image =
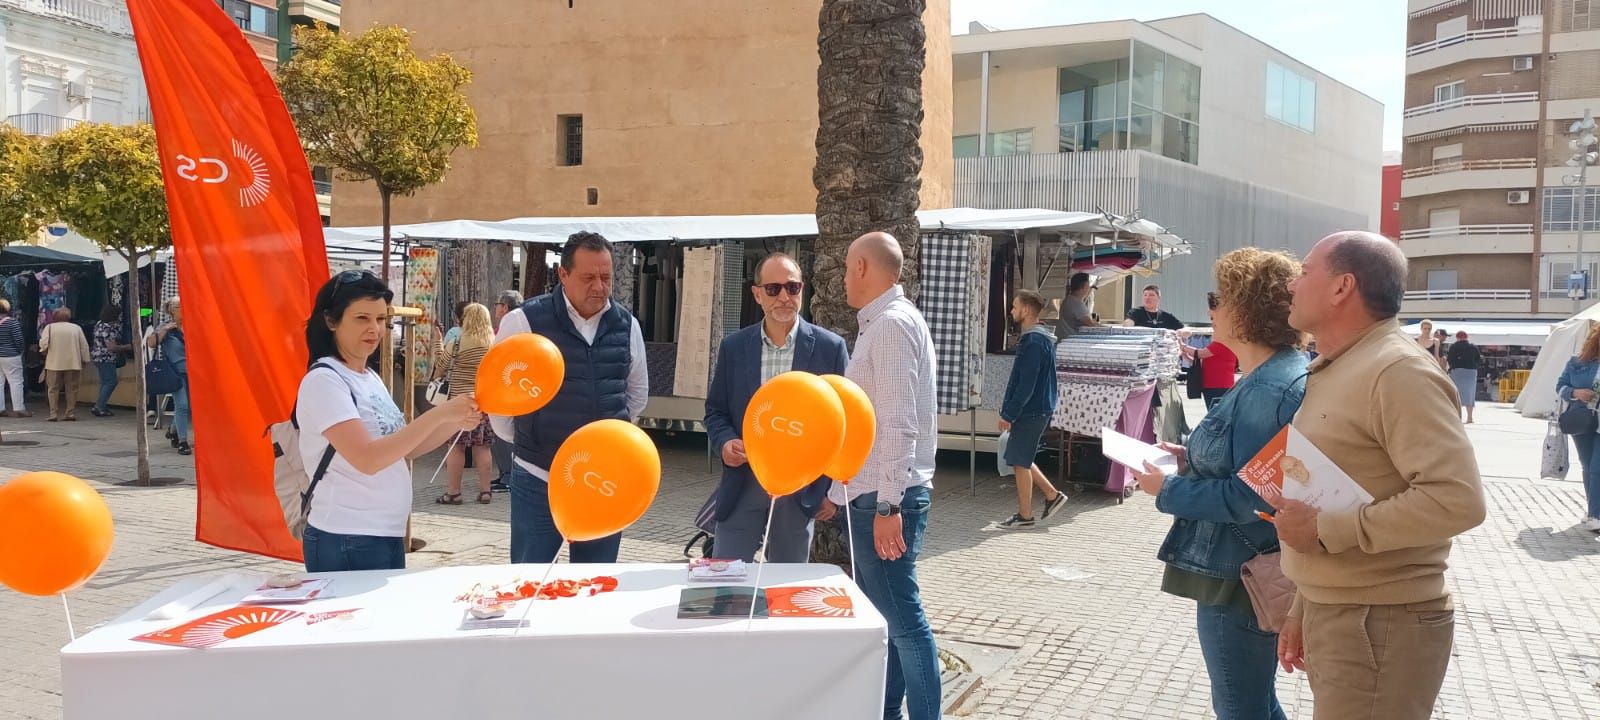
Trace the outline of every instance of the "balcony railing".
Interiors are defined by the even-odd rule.
[[[1431,165],[1407,169],[1403,173],[1403,178],[1410,179],[1464,171],[1483,170],[1532,169],[1537,167],[1537,158],[1515,158],[1511,159],[1479,160],[1465,161],[1459,159],[1436,162]]]
[[[42,113],[25,113],[6,117],[4,122],[20,129],[25,135],[34,136],[53,136],[82,122],[81,120]]]
[[[313,182],[316,195],[331,195],[333,187],[333,182],[329,181],[314,180]]]
[[[132,31],[127,9],[121,2],[107,2],[100,0],[0,0],[0,6],[6,6],[37,14],[77,22],[110,33],[131,36]]]
[[[1506,235],[1524,235],[1533,233],[1533,224],[1478,224],[1454,226],[1422,228],[1402,231],[1401,241],[1434,238]]]
[[[1476,40],[1504,38],[1541,32],[1536,28],[1516,26],[1512,27],[1475,30],[1457,35],[1411,46],[1407,48],[1407,56],[1413,56],[1456,45]]]
[[[1482,106],[1535,102],[1539,99],[1539,93],[1530,91],[1518,93],[1503,93],[1465,96],[1406,109],[1403,117],[1410,118],[1463,107]]]
[[[1499,300],[1516,301],[1526,301],[1531,299],[1531,291],[1524,289],[1470,289],[1466,290],[1438,290],[1406,291],[1404,301],[1495,301]]]

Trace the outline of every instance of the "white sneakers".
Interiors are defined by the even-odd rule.
[[[1590,517],[1585,517],[1581,524],[1584,529],[1594,532],[1600,532],[1600,518]]]

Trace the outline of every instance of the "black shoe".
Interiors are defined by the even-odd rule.
[[[1005,530],[1012,530],[1033,528],[1037,522],[1031,518],[1024,518],[1019,514],[1014,514],[1010,519],[996,524],[997,528]]]
[[[1068,496],[1063,492],[1058,492],[1057,497],[1053,500],[1047,501],[1045,506],[1041,515],[1041,519],[1047,519],[1066,502]]]
[[[187,443],[182,443],[177,446],[177,452],[181,455],[187,456],[192,454],[193,451],[191,446]]]
[[[502,493],[509,492],[510,490],[509,486],[500,480],[497,479],[491,482],[491,491],[497,493]]]

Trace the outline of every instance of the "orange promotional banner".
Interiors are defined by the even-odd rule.
[[[198,485],[197,540],[220,547],[299,561],[301,546],[289,534],[273,485],[273,453],[264,433],[269,424],[289,418],[306,364],[304,326],[314,294],[328,276],[321,224],[309,168],[284,102],[252,46],[214,0],[127,0],[159,145],[182,302]]]

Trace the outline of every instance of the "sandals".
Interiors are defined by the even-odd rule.
[[[477,499],[477,503],[482,504],[491,504],[493,495],[494,494],[490,491],[479,492]]]
[[[436,504],[449,505],[461,505],[463,502],[461,493],[445,493],[436,498]]]

